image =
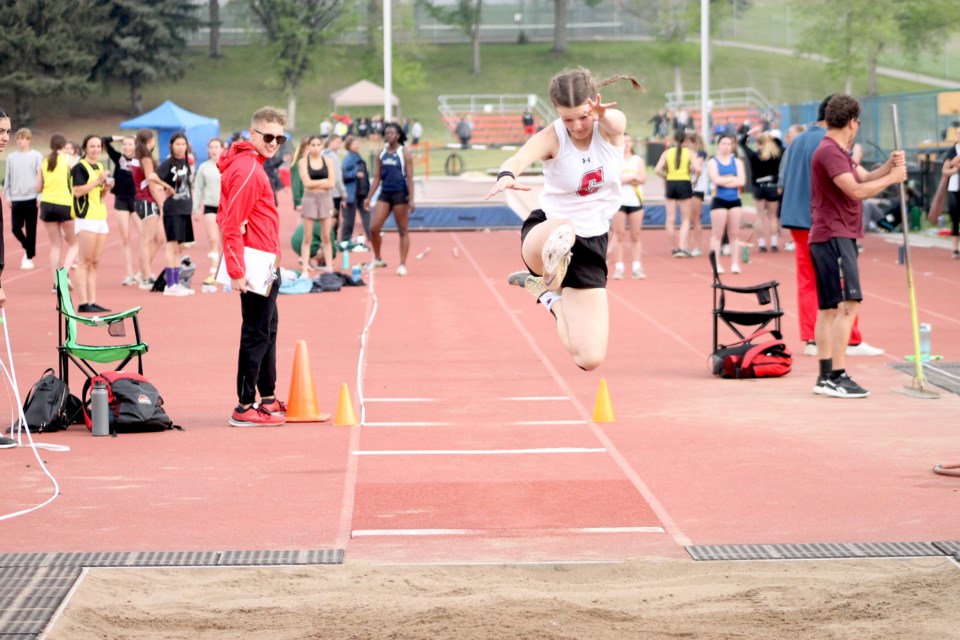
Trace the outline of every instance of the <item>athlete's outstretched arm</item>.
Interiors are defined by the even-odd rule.
[[[518,150],[516,154],[507,159],[500,167],[500,175],[493,187],[484,199],[488,200],[495,195],[508,189],[529,191],[531,187],[518,183],[515,176],[521,173],[535,161],[552,158],[559,150],[559,140],[553,125],[546,127],[534,135]]]

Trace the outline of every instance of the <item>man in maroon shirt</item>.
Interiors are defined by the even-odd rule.
[[[859,127],[860,106],[855,99],[846,95],[836,95],[828,103],[826,109],[827,133],[812,157],[811,188],[812,225],[809,236],[809,247],[816,278],[819,311],[815,330],[820,372],[813,390],[813,394],[847,398],[864,398],[869,392],[854,382],[844,371],[844,357],[851,330],[863,298],[860,283],[856,240],[863,237],[862,201],[907,178],[903,151],[893,152],[886,163],[869,173],[854,162],[850,155]]]

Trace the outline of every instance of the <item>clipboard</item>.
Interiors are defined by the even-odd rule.
[[[244,247],[244,258],[247,282],[247,291],[263,296],[269,296],[273,284],[276,278],[276,254],[267,252],[250,247]],[[231,278],[227,272],[223,255],[222,253],[215,280],[222,285],[231,285]]]

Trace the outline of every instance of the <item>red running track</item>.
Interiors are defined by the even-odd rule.
[[[70,451],[41,453],[63,492],[50,506],[0,524],[4,551],[145,551],[346,548],[348,561],[478,561],[599,560],[645,555],[683,557],[685,544],[921,541],[960,539],[960,487],[955,479],[931,474],[932,464],[960,460],[957,396],[926,402],[891,392],[910,379],[885,365],[912,351],[904,270],[895,264],[896,246],[871,236],[861,257],[866,297],[862,325],[867,340],[888,350],[885,357],[849,359],[851,374],[873,392],[868,400],[846,401],[812,396],[817,361],[798,354],[793,374],[773,381],[726,381],[712,378],[705,368],[711,333],[709,268],[705,259],[671,260],[662,231],[645,233],[647,280],[610,282],[611,349],[601,370],[586,374],[573,365],[555,336],[552,318],[522,291],[505,286],[505,275],[519,267],[517,232],[414,234],[412,256],[430,246],[423,260],[410,259],[408,278],[396,277],[396,237],[385,237],[387,269],[376,272],[370,288],[281,298],[280,393],[288,389],[295,341],[306,339],[321,409],[334,411],[341,382],[349,383],[361,427],[292,423],[276,429],[232,429],[225,424],[232,405],[240,306],[234,295],[220,293],[173,299],[118,286],[122,275],[114,237],[101,271],[100,303],[115,309],[142,303],[142,328],[151,348],[144,365],[184,432],[93,438],[81,427],[37,439],[70,447]],[[8,325],[22,395],[46,366],[55,366],[56,317],[46,271],[19,272],[17,243],[8,236]],[[960,265],[943,249],[914,250],[921,319],[934,323],[934,349],[948,360],[960,360]],[[0,451],[0,514],[42,503],[52,491],[28,448]],[[744,282],[783,280],[786,337],[798,352],[792,253],[755,256],[739,278]],[[617,423],[595,426],[590,419],[600,377],[608,381]]]

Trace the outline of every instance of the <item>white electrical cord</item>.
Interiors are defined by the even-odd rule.
[[[0,367],[13,392],[13,403],[17,408],[17,413],[19,417],[16,428],[10,434],[17,442],[19,446],[29,446],[33,451],[35,457],[44,474],[50,479],[53,487],[53,493],[47,500],[32,507],[8,514],[0,515],[0,521],[10,519],[27,514],[48,505],[60,495],[60,487],[54,476],[50,473],[37,449],[42,449],[65,452],[71,449],[67,446],[34,442],[23,412],[13,361],[9,331],[5,309],[0,308],[0,322],[3,326],[3,332],[9,366],[0,358]],[[25,431],[29,444],[24,445],[22,435]]]

